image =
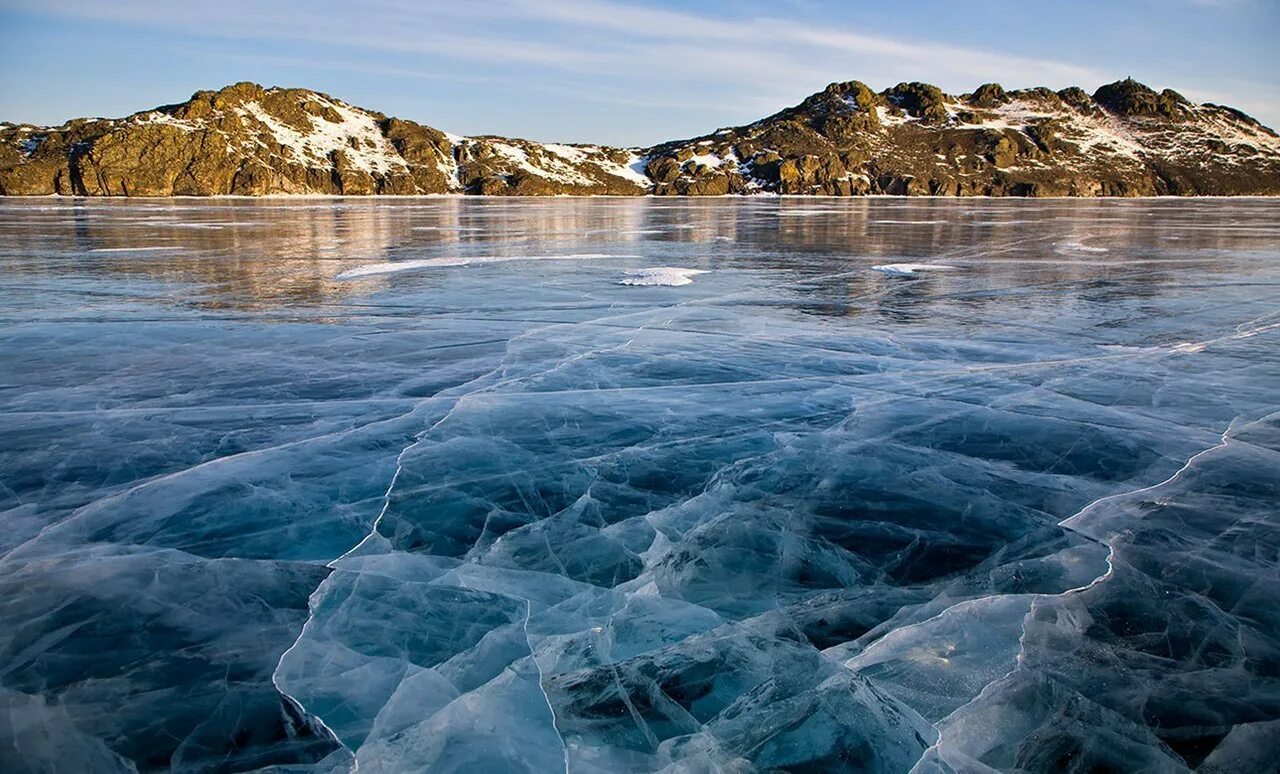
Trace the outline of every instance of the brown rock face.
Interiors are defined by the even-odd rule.
[[[649,165],[657,193],[692,193],[700,189],[685,184],[698,179],[698,172],[673,162],[693,151],[739,168],[744,191],[832,195],[1148,196],[1153,195],[1280,195],[1280,136],[1237,111],[1213,105],[1194,105],[1173,91],[1157,92],[1135,82],[1123,81],[1100,88],[1096,99],[1079,88],[1008,90],[990,83],[958,98],[926,84],[904,82],[877,95],[858,82],[834,84],[797,105],[755,123],[651,149]]]
[[[0,194],[122,196],[314,194],[355,195],[407,195],[476,192],[537,195],[568,194],[637,194],[645,192],[648,183],[629,167],[639,158],[626,151],[596,147],[553,146],[496,138],[453,138],[429,127],[357,108],[324,94],[301,89],[267,89],[252,83],[238,83],[218,91],[199,91],[188,101],[116,120],[74,121],[57,128],[0,125]]]
[[[404,160],[408,168],[408,179],[397,184],[411,192],[441,192],[450,191],[452,182],[448,173],[456,164],[452,144],[445,134],[437,130],[397,118],[387,118],[381,124],[380,129],[395,150]]]
[[[71,184],[69,160],[71,150],[61,138],[24,130],[13,144],[0,145],[0,191],[8,195],[20,195],[29,196],[53,194],[71,194],[75,192]],[[36,151],[43,145],[52,145],[37,155]]]
[[[841,196],[871,194],[922,195],[1115,196],[1280,194],[1280,136],[1238,111],[1210,104],[1196,105],[1170,89],[1160,92],[1126,79],[1101,87],[1092,96],[1075,86],[1058,92],[1042,88],[1008,91],[992,82],[958,98],[922,82],[901,83],[878,94],[860,81],[834,83],[796,105],[751,124],[641,150],[543,143],[497,137],[455,137],[423,125],[361,109],[319,92],[242,83],[121,119],[78,119],[55,128],[0,124],[0,195],[68,195],[123,196],[313,194],[371,195],[470,194],[495,195],[718,195],[763,192]]]

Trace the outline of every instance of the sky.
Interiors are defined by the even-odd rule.
[[[1079,85],[1088,90],[1129,75],[1157,89],[1172,87],[1190,98],[1235,106],[1276,129],[1280,123],[1280,0],[1080,0],[1071,3],[1013,0],[943,0],[876,2],[821,0],[654,1],[626,0],[346,0],[0,0],[0,120],[53,125],[77,116],[117,116],[186,99],[192,92],[242,81],[316,89],[351,103],[460,134],[500,134],[549,141],[644,145],[746,123],[791,105],[833,81],[862,80],[878,91],[902,81],[926,81],[960,94],[992,80],[1011,88]]]

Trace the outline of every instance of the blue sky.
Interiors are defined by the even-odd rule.
[[[1280,0],[1087,0],[1061,4],[1004,0],[862,2],[805,0],[674,2],[620,0],[492,0],[337,2],[328,0],[0,0],[0,120],[53,124],[80,115],[116,116],[184,99],[194,91],[242,80],[315,88],[359,105],[462,134],[497,133],[543,140],[645,144],[746,122],[792,104],[833,81],[860,79],[878,90],[903,80],[926,80],[958,94],[991,79],[1013,87],[1080,85],[1091,91],[1102,83],[1130,75],[1157,88],[1174,87],[1193,99],[1234,105],[1276,128],[1280,118]]]

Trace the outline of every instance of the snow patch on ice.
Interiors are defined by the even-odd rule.
[[[838,209],[806,208],[800,208],[791,208],[783,209],[778,212],[778,216],[794,216],[799,217],[818,216],[830,214],[837,214],[842,211]]]
[[[676,267],[655,267],[624,271],[625,277],[617,284],[636,286],[680,286],[693,283],[692,276],[708,273],[704,270]]]
[[[932,271],[946,271],[955,270],[957,267],[939,264],[901,263],[875,265],[871,269],[892,276],[913,276],[919,272]]]
[[[141,247],[96,248],[87,251],[91,253],[113,253],[136,252],[179,250],[186,249],[181,246],[143,246]]]
[[[1079,242],[1061,242],[1054,244],[1054,251],[1061,254],[1078,253],[1082,252],[1087,253],[1106,253],[1110,251],[1106,248],[1086,245]]]
[[[634,258],[638,256],[594,253],[581,254],[537,255],[481,256],[466,256],[444,257],[404,261],[379,262],[361,265],[339,273],[335,278],[341,280],[356,279],[371,276],[396,273],[413,270],[523,261],[570,260],[586,260],[610,258]]]

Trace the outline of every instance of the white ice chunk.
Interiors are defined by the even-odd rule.
[[[610,258],[636,258],[632,255],[619,255],[595,253],[581,254],[485,256],[459,256],[403,261],[395,261],[364,264],[342,272],[336,275],[336,279],[344,280],[413,270],[520,261],[573,260],[586,260]]]
[[[674,267],[657,267],[651,268],[624,271],[625,277],[617,284],[639,286],[680,286],[690,284],[694,281],[691,277],[708,272],[704,270]]]
[[[876,265],[870,268],[875,271],[894,276],[914,276],[917,272],[930,271],[946,271],[955,270],[956,267],[939,264],[900,263]]]
[[[1105,253],[1110,251],[1106,248],[1086,245],[1079,242],[1071,241],[1073,242],[1060,242],[1054,244],[1054,251],[1060,253],[1076,253],[1080,252],[1089,253]]]

